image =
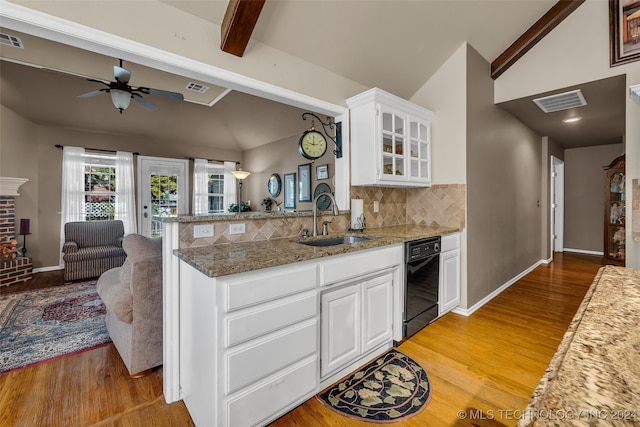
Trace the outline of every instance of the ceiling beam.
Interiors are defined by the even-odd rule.
[[[221,50],[228,53],[241,57],[244,53],[265,2],[265,0],[230,0],[221,26]]]
[[[510,46],[491,63],[491,78],[496,79],[510,67],[544,37],[586,0],[559,0],[554,6]]]

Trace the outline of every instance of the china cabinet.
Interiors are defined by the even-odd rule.
[[[612,163],[604,168],[605,179],[604,190],[605,205],[604,226],[604,251],[603,264],[625,265],[625,165],[625,156],[623,155],[613,160]]]
[[[352,185],[402,186],[423,187],[431,185],[431,121],[435,114],[424,108],[377,88],[374,88],[346,100],[347,104],[351,111]]]

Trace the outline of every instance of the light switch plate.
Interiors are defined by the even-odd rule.
[[[373,212],[375,213],[379,212],[379,201],[373,201]]]
[[[245,232],[245,223],[238,223],[236,224],[230,224],[229,227],[229,233],[230,235],[237,234],[244,234]]]
[[[194,238],[198,238],[213,237],[214,233],[214,225],[212,224],[205,224],[201,225],[194,225],[193,230],[193,236]]]

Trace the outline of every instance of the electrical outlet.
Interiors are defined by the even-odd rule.
[[[245,232],[245,223],[238,223],[236,224],[230,224],[229,227],[229,234],[244,234]]]
[[[194,225],[193,232],[193,236],[194,238],[198,238],[213,237],[214,233],[214,225],[212,224],[206,224],[202,225]]]
[[[373,201],[373,212],[375,213],[379,212],[379,201]]]

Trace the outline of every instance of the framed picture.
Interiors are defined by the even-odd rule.
[[[311,202],[311,163],[307,163],[298,166],[298,202]]]
[[[614,66],[636,61],[640,59],[640,4],[635,0],[609,0],[610,53],[611,66]]]
[[[284,175],[284,209],[295,209],[296,205],[296,173],[289,173]]]
[[[329,178],[328,171],[328,165],[326,164],[324,165],[320,165],[316,166],[316,174],[317,180],[322,180],[327,179]]]

